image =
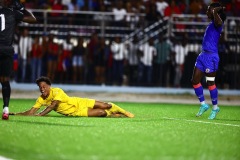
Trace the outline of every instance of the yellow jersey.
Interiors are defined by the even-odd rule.
[[[55,111],[58,113],[68,116],[75,116],[77,112],[81,112],[84,111],[84,114],[80,116],[88,116],[87,115],[87,108],[93,108],[95,101],[95,100],[83,98],[75,97],[70,97],[60,88],[55,88],[51,87],[49,96],[45,99],[44,100],[42,96],[39,96],[35,103],[33,107],[36,108],[40,108],[43,106],[47,107],[47,106],[51,105],[52,101],[56,101],[54,100],[60,101],[58,105],[54,110]],[[77,115],[79,116],[81,115]],[[89,103],[86,103],[87,102]]]

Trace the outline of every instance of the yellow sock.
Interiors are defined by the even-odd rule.
[[[109,104],[113,105],[112,106],[109,110],[114,113],[120,113],[124,114],[126,111],[115,104],[110,102]]]
[[[105,112],[107,113],[107,117],[111,115],[111,111],[106,109]]]

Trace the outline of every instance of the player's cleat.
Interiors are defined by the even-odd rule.
[[[2,120],[8,120],[9,118],[9,114],[5,113],[3,113],[2,116]]]
[[[134,114],[131,113],[127,111],[127,112],[124,113],[125,116],[130,118],[134,118]]]
[[[9,118],[9,111],[8,107],[4,107],[3,110],[2,119],[4,120],[8,120]]]
[[[196,115],[198,118],[200,116],[209,109],[209,105],[207,104],[202,104],[200,107],[199,111]]]
[[[208,119],[212,120],[216,118],[216,116],[220,110],[219,106],[216,110],[212,110],[210,116],[209,115]]]

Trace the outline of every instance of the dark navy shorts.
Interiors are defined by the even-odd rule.
[[[202,72],[209,73],[216,72],[218,70],[219,58],[218,54],[216,53],[207,53],[203,52],[199,54],[196,60],[195,67],[196,67],[202,71]]]

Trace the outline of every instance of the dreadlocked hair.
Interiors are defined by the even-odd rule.
[[[210,4],[210,6],[211,8],[222,7],[222,10],[221,8],[218,12],[218,13],[223,22],[226,20],[226,15],[223,9],[223,7],[221,4],[222,3],[216,2],[214,2]]]

